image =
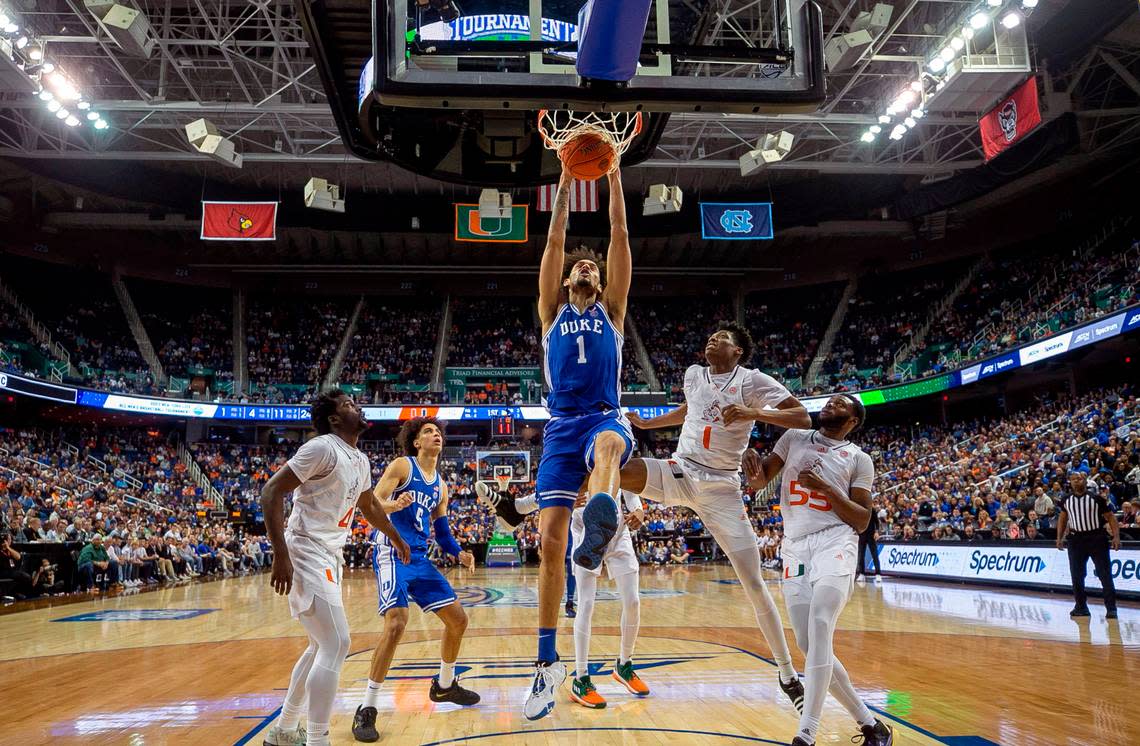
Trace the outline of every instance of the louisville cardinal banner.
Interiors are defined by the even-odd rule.
[[[275,225],[278,202],[219,202],[203,201],[203,210],[201,232],[201,240],[245,240],[268,241],[275,240]]]
[[[1041,123],[1036,78],[1032,76],[1004,100],[982,117],[979,124],[986,161],[989,161],[1010,147],[1029,133]]]
[[[597,181],[587,181],[573,180],[571,184],[569,206],[570,212],[594,212],[598,210],[599,205]],[[539,186],[537,210],[544,212],[552,211],[557,192],[557,184]]]

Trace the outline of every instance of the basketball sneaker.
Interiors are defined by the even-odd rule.
[[[377,708],[359,705],[354,715],[352,727],[352,732],[356,741],[363,742],[375,742],[379,740],[380,736],[375,726],[377,715]]]
[[[475,487],[478,500],[493,509],[498,517],[512,529],[522,523],[525,518],[515,507],[513,498],[509,495],[503,495],[494,490],[484,482],[478,480]]]
[[[797,677],[785,683],[778,675],[779,685],[781,689],[789,699],[798,713],[802,715],[805,695],[805,691],[802,681]]]
[[[1092,615],[1087,607],[1083,607],[1077,606],[1070,612],[1069,616],[1074,618],[1079,617],[1088,617]]]
[[[565,681],[567,673],[565,664],[560,661],[549,663],[536,662],[535,667],[535,674],[533,682],[524,706],[524,716],[529,720],[537,720],[547,715],[553,710],[555,703],[555,692]]]
[[[565,611],[567,618],[573,619],[576,618],[576,605],[572,600],[568,600],[565,605]]]
[[[649,688],[640,678],[635,671],[631,660],[623,665],[620,660],[615,663],[614,669],[611,675],[614,680],[621,684],[632,694],[639,697],[643,697],[648,696],[650,692]]]
[[[602,709],[606,707],[606,701],[597,691],[589,675],[573,679],[570,694],[571,699],[583,706],[592,709]]]
[[[578,565],[588,570],[594,570],[600,566],[606,548],[617,531],[618,525],[618,506],[613,497],[602,493],[596,493],[589,501],[583,510],[583,518],[584,528],[583,539],[573,554],[573,561]]]
[[[809,742],[804,738],[800,736],[796,736],[791,742],[791,746],[814,746],[814,742]]]
[[[439,685],[438,675],[432,678],[429,698],[434,702],[446,702],[466,706],[476,705],[480,700],[479,694],[460,686],[458,676],[455,677],[451,686],[444,688]]]
[[[852,742],[858,744],[863,744],[863,746],[892,746],[893,742],[893,729],[889,726],[885,725],[881,720],[876,719],[873,725],[865,725],[861,726],[861,734],[852,737]]]
[[[305,727],[299,724],[294,730],[285,730],[274,724],[271,729],[267,732],[263,740],[263,746],[304,746],[307,741],[307,735]]]

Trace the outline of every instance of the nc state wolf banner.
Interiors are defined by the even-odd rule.
[[[201,240],[235,240],[268,241],[275,240],[275,224],[278,202],[219,202],[203,201],[203,210],[201,232]]]
[[[979,123],[985,157],[989,161],[1010,147],[1029,133],[1041,123],[1036,78],[1031,76],[1025,83],[1015,90],[1012,94],[983,116]]]

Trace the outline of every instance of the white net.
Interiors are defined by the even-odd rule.
[[[640,132],[642,127],[642,114],[638,112],[577,112],[569,110],[540,110],[538,118],[538,126],[546,147],[558,152],[565,144],[584,132],[591,132],[599,135],[612,146],[618,158],[614,159],[611,170],[617,168],[621,156]]]

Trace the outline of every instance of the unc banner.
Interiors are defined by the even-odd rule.
[[[703,238],[715,240],[753,240],[773,238],[771,203],[700,203]]]

